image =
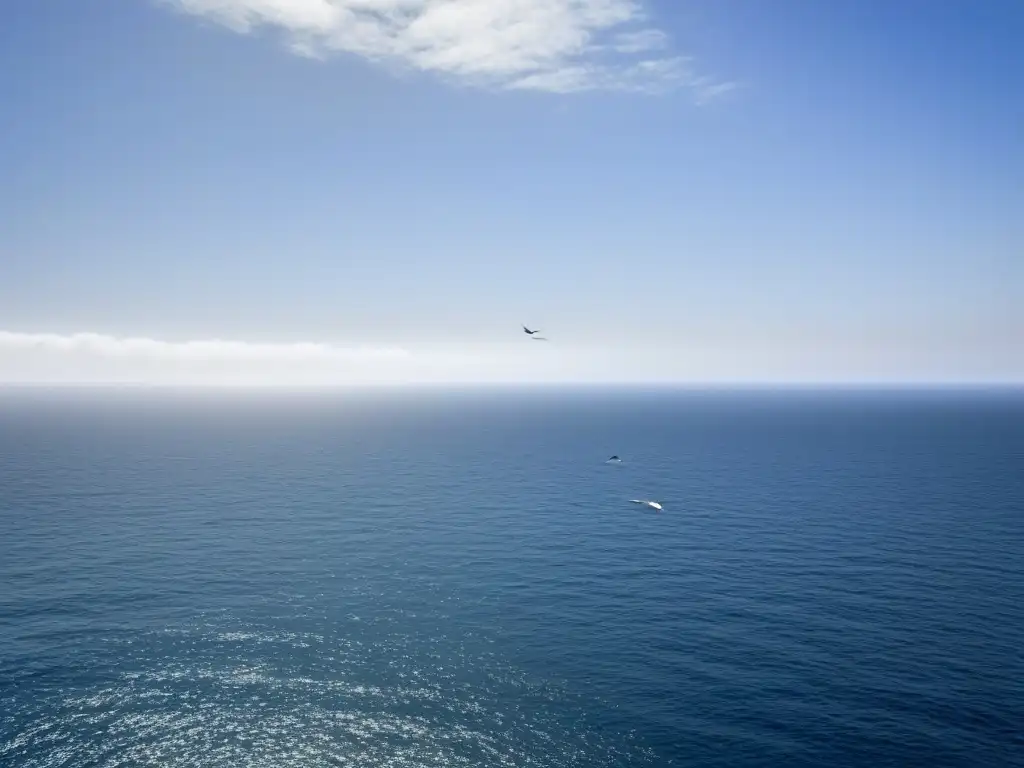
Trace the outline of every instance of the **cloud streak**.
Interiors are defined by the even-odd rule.
[[[928,334],[895,328],[878,337],[857,332],[778,332],[765,336],[738,331],[647,343],[573,343],[567,333],[552,344],[536,344],[510,333],[514,340],[476,344],[455,341],[410,348],[330,344],[313,342],[265,343],[216,339],[172,341],[137,336],[125,337],[94,333],[30,333],[0,330],[0,384],[112,384],[270,386],[339,386],[412,385],[442,383],[615,383],[783,381],[1022,381],[1022,370],[1001,365],[1000,347],[988,337],[965,336],[952,348],[936,343]]]
[[[501,381],[525,378],[557,379],[565,375],[573,354],[543,355],[532,345],[493,345],[478,347],[467,345],[418,347],[414,350],[388,346],[347,346],[317,342],[267,343],[217,339],[170,341],[138,336],[124,337],[88,332],[64,334],[23,332],[0,330],[0,383],[99,383],[122,382],[172,384],[300,385],[404,384],[455,381]]]
[[[640,0],[156,0],[181,12],[207,18],[245,35],[266,27],[282,33],[294,53],[317,58],[349,53],[374,62],[435,74],[455,81],[481,87],[563,93],[594,90],[653,92],[676,88],[688,88],[700,103],[732,89],[732,85],[697,73],[688,57],[670,54],[667,35],[649,25]]]
[[[48,333],[25,333],[0,331],[0,353],[19,351],[72,352],[111,358],[132,358],[176,362],[250,362],[261,363],[342,362],[405,359],[409,358],[409,352],[400,348],[386,348],[338,347],[324,344],[303,342],[278,344],[219,340],[220,339],[173,342],[141,337],[119,337],[87,332],[64,335]]]

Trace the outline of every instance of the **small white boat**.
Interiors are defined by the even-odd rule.
[[[660,503],[656,501],[635,499],[631,499],[630,502],[638,504],[645,505],[660,511],[663,507]]]

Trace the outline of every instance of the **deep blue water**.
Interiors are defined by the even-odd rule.
[[[1012,766],[1024,761],[1024,393],[990,392],[668,392],[536,391],[298,394],[10,391],[0,393],[0,765],[7,766],[788,766]],[[644,496],[664,503],[661,513],[628,503]],[[625,459],[620,467],[603,463],[613,452]]]

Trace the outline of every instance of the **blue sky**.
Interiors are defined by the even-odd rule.
[[[1024,380],[1024,5],[1017,0],[788,0],[776,4],[743,0],[214,0],[49,0],[11,5],[0,33],[0,379],[303,382],[470,380],[711,381],[734,380]],[[518,324],[542,327],[550,342],[532,343]]]

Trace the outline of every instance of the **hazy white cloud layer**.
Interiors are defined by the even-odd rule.
[[[654,92],[681,87],[690,89],[700,103],[731,89],[733,85],[697,73],[688,57],[672,53],[667,35],[651,26],[640,0],[157,0],[178,10],[216,21],[242,34],[266,28],[283,33],[293,52],[319,58],[339,53],[353,54],[377,62],[394,64],[480,86],[565,92],[601,89]]]
[[[473,381],[563,380],[578,357],[571,353],[547,354],[539,345],[479,348],[472,345],[420,347],[413,351],[397,347],[351,346],[309,342],[285,343],[261,343],[215,339],[184,341],[171,341],[140,337],[122,337],[86,332],[66,334],[0,331],[0,383],[79,383],[122,382],[174,384],[309,385],[396,384]]]
[[[524,337],[510,342],[419,344],[411,348],[313,343],[261,343],[219,340],[175,341],[85,333],[61,334],[0,331],[0,383],[134,383],[163,385],[328,386],[452,383],[663,383],[865,381],[1024,381],[1024,366],[1008,369],[997,345],[965,337],[952,348],[929,343],[928,337],[891,331],[883,338],[815,334],[781,335],[771,338],[740,335],[642,342],[594,344],[562,338],[541,344]]]
[[[408,352],[399,348],[346,348],[308,342],[279,344],[232,341],[218,339],[176,342],[137,337],[121,337],[86,332],[64,335],[48,333],[23,333],[0,331],[0,352],[33,350],[80,353],[110,357],[186,362],[245,362],[290,363],[393,359],[408,357]]]

